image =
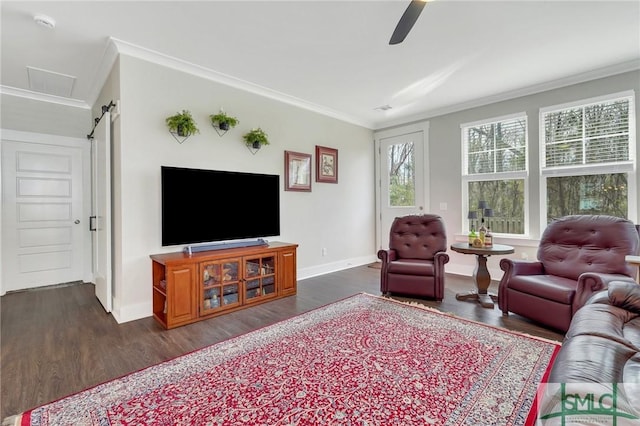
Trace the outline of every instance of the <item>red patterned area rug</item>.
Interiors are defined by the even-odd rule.
[[[281,322],[142,370],[26,412],[13,419],[17,425],[383,425],[529,425],[535,422],[535,397],[538,384],[544,380],[559,347],[558,343],[516,333],[447,315],[430,309],[365,294],[360,294]]]

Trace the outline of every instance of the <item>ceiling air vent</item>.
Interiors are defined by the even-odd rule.
[[[374,108],[374,110],[383,111],[387,111],[393,108],[391,106],[387,104],[385,105],[384,105]]]
[[[76,77],[71,76],[27,66],[27,70],[30,90],[51,95],[70,98],[76,78]]]

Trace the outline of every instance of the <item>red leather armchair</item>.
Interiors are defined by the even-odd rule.
[[[538,261],[527,261],[503,258],[500,263],[500,268],[505,272],[499,285],[498,303],[501,310],[506,316],[510,311],[561,331],[566,332],[573,316],[594,293],[607,288],[609,281],[629,281],[633,282],[637,269],[625,262],[625,255],[637,255],[640,244],[638,233],[634,224],[627,220],[611,216],[597,215],[573,215],[561,218],[548,225],[543,234],[537,252]]]
[[[395,293],[433,298],[437,300],[442,300],[444,296],[444,266],[449,260],[449,256],[445,252],[447,248],[447,242],[444,223],[439,215],[427,214],[423,215],[412,215],[396,218],[390,227],[389,250],[378,250],[377,257],[382,260],[381,277],[381,292],[385,295]]]

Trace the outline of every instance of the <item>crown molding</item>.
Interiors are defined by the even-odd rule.
[[[90,105],[94,105],[100,94],[118,57],[118,51],[117,47],[110,38],[105,46],[99,67],[97,69],[93,79],[93,83],[86,102]]]
[[[320,105],[277,91],[222,73],[152,50],[111,37],[110,39],[120,53],[196,76],[278,101],[346,122],[371,129],[374,123],[366,121]]]
[[[24,98],[37,101],[57,104],[72,107],[86,109],[90,109],[90,105],[85,101],[69,98],[46,94],[8,86],[0,85],[0,94]]]
[[[557,89],[594,80],[628,72],[640,70],[640,59],[621,63],[574,75],[498,94],[436,109],[424,111],[414,115],[376,122],[373,129],[377,131],[398,126],[426,120],[431,118],[504,101]]]

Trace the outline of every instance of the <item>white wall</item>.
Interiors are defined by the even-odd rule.
[[[161,247],[160,165],[279,174],[283,188],[284,150],[314,154],[315,144],[336,148],[339,152],[339,184],[313,183],[311,193],[281,191],[281,237],[271,239],[301,244],[298,250],[298,277],[302,278],[375,260],[375,238],[374,155],[372,131],[306,110],[236,89],[183,72],[154,64],[131,56],[121,55],[119,62],[119,78],[121,107],[119,153],[119,165],[113,169],[122,184],[117,197],[120,203],[121,228],[116,231],[115,246],[122,254],[120,283],[116,283],[120,311],[118,320],[123,321],[151,315],[151,254],[179,250],[183,247]],[[191,111],[201,131],[180,145],[169,133],[164,122],[165,118],[184,108]],[[240,124],[221,138],[211,126],[208,116],[221,108],[240,119]],[[252,155],[242,141],[242,135],[251,128],[260,126],[269,134],[271,144]],[[327,256],[321,256],[321,248],[327,248]]]

